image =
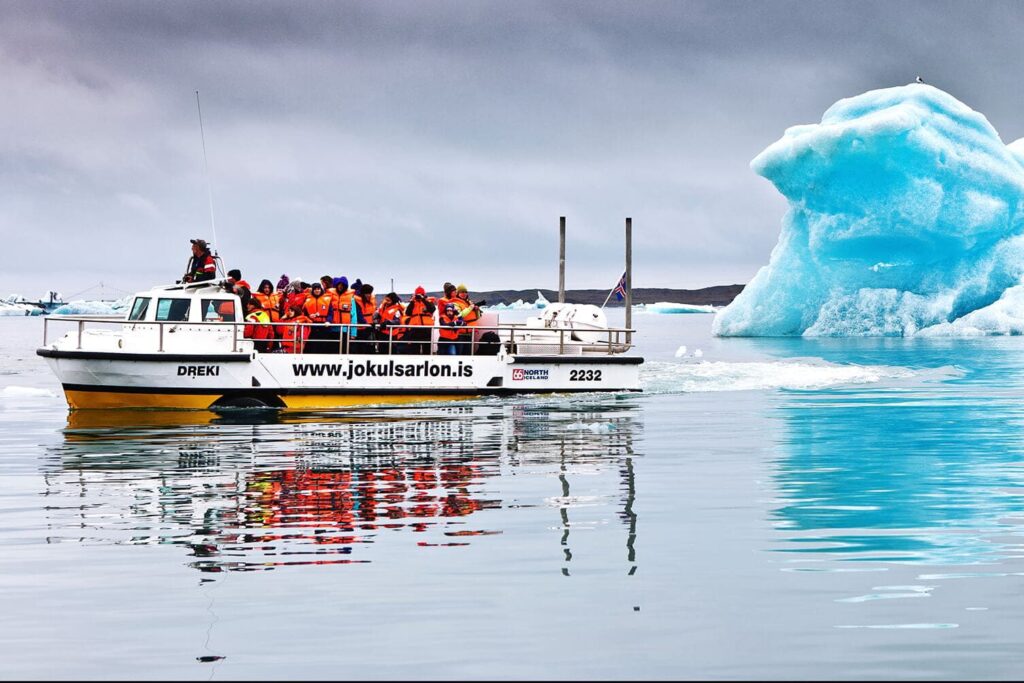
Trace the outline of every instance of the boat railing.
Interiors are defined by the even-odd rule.
[[[507,351],[515,355],[616,355],[624,353],[634,347],[632,340],[635,329],[621,328],[541,327],[518,323],[490,325],[476,325],[454,328],[449,326],[357,324],[274,322],[262,323],[243,321],[137,321],[115,316],[88,315],[48,316],[43,318],[43,347],[49,345],[50,323],[76,324],[76,350],[83,350],[83,338],[89,325],[118,326],[132,330],[157,328],[156,352],[165,352],[167,330],[206,328],[230,329],[232,353],[242,352],[244,343],[254,343],[253,349],[261,353],[315,353],[326,354],[373,353],[379,355],[441,355],[441,344],[455,344],[459,355],[486,355],[498,345],[504,345]],[[290,341],[276,333],[273,339],[259,340],[245,335],[245,328],[250,326],[292,330]],[[429,339],[396,339],[387,329],[401,329],[405,335],[410,330],[430,330]],[[440,331],[454,329],[463,332],[457,340],[439,339]],[[428,347],[428,353],[408,354],[409,346]],[[261,352],[256,345],[268,341],[275,349]],[[494,332],[498,337],[497,341],[480,339],[487,332]],[[341,329],[357,331],[355,335],[341,333]],[[286,340],[292,350],[284,350]],[[320,336],[324,332],[333,336]]]

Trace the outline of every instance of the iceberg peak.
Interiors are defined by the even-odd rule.
[[[935,326],[955,332],[957,319],[995,303],[1024,276],[1024,138],[1006,146],[986,118],[944,91],[923,83],[872,91],[836,102],[825,112],[820,123],[792,127],[750,162],[753,170],[773,183],[789,202],[778,243],[768,261],[736,299],[716,316],[713,331],[721,336],[848,335],[912,335]],[[1019,328],[1024,331],[1024,309],[1020,310]],[[1004,319],[993,333],[1007,328]]]

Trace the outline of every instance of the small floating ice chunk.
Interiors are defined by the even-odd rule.
[[[4,387],[0,394],[5,397],[55,397],[56,395],[53,391],[43,388],[19,386],[14,385]]]
[[[686,354],[687,348],[685,345],[680,345],[675,352],[675,358],[681,358]]]

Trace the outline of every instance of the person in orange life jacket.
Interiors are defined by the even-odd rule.
[[[272,322],[278,322],[281,317],[281,298],[279,294],[274,292],[272,283],[267,278],[261,281],[257,292],[253,293],[253,297],[259,302],[261,306],[268,314]]]
[[[255,350],[262,353],[270,352],[273,348],[273,332],[268,314],[262,308],[258,300],[251,296],[246,298],[246,307],[247,313],[245,317],[246,324],[243,331],[243,337],[253,340]]]
[[[320,282],[314,282],[311,286],[310,294],[304,305],[304,311],[310,318],[314,322],[320,323],[327,322],[327,316],[333,299],[325,292]]]
[[[221,283],[227,291],[232,291],[238,287],[243,287],[251,291],[252,289],[250,284],[245,280],[241,276],[240,270],[236,269],[232,269],[227,272],[227,279],[221,282]]]
[[[392,344],[401,339],[406,331],[402,325],[404,308],[397,293],[391,291],[384,298],[374,315],[374,320],[378,326],[378,339],[384,341],[392,340],[391,348],[382,347],[382,351],[387,350],[393,353],[399,350]]]
[[[216,261],[204,239],[190,239],[192,255],[187,266],[186,272],[180,281],[186,283],[207,281],[216,279]]]
[[[372,341],[376,336],[373,317],[377,307],[376,298],[373,294],[374,287],[369,284],[362,284],[359,279],[355,282],[360,285],[354,300],[354,309],[358,317],[358,324],[368,326],[359,328],[357,338],[361,341],[357,344],[353,344],[353,351],[359,353],[376,353],[376,346]]]
[[[466,285],[460,284],[457,289],[454,302],[460,316],[467,325],[460,332],[460,340],[463,344],[472,343],[473,339],[473,331],[471,327],[477,324],[481,316],[481,311],[479,305],[470,301]],[[462,353],[470,353],[469,347],[461,349]]]
[[[287,308],[281,322],[294,324],[279,327],[283,352],[289,353],[303,353],[306,339],[309,337],[310,327],[306,326],[312,322],[309,317],[305,314],[301,303],[295,303]]]
[[[314,281],[310,286],[310,291],[304,306],[304,311],[314,323],[321,323],[311,328],[305,352],[325,354],[339,352],[337,340],[332,333],[329,323],[328,317],[331,311],[332,299],[329,294],[325,292],[320,281]]]
[[[456,286],[449,282],[445,282],[442,289],[444,294],[437,301],[437,307],[440,312],[448,303],[454,303],[455,300]]]
[[[357,316],[353,316],[353,311],[355,292],[348,287],[348,279],[344,276],[332,279],[332,287],[335,297],[329,317],[332,327],[332,338],[340,342],[339,348],[343,354],[348,351],[349,339],[356,335],[356,330],[354,326]]]
[[[436,307],[433,297],[427,297],[424,287],[418,286],[415,291],[414,296],[405,309],[405,323],[408,327],[405,337],[407,353],[423,355],[429,355]]]
[[[330,297],[332,305],[333,306],[337,298],[337,293],[334,284],[334,277],[327,275],[320,277],[321,284],[326,295]]]
[[[459,335],[460,328],[465,327],[465,322],[458,314],[458,310],[456,306],[453,302],[449,302],[440,310],[439,317],[439,353],[442,355],[458,355],[458,347],[457,342]]]

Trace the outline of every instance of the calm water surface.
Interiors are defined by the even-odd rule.
[[[679,678],[1020,678],[1024,611],[1024,339],[942,340],[721,340],[710,337],[711,316],[639,316],[646,394],[492,399],[326,413],[265,412],[67,413],[58,385],[34,350],[42,330],[39,319],[0,319],[0,675],[4,678]]]

